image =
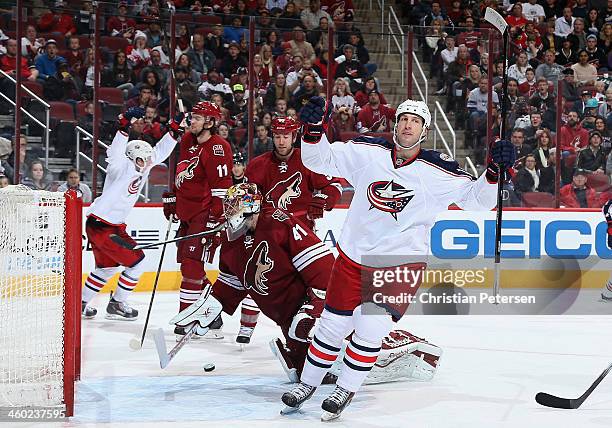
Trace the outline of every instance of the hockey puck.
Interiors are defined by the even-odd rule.
[[[204,364],[203,368],[205,372],[213,372],[211,371],[215,370],[215,365],[212,363],[207,363],[205,364]]]
[[[134,338],[133,337],[130,341],[129,345],[132,350],[140,350],[141,348],[141,346],[140,339]]]

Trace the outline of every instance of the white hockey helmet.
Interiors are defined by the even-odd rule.
[[[394,132],[393,137],[394,141],[398,146],[397,137],[397,125],[401,115],[408,113],[421,117],[424,122],[423,129],[418,140],[411,148],[420,143],[424,140],[427,131],[431,125],[431,114],[427,105],[425,102],[408,99],[399,105],[396,110]]]
[[[224,213],[227,223],[227,227],[226,232],[229,240],[232,241],[243,235],[249,227],[247,221],[252,215],[260,213],[262,196],[258,189],[256,183],[241,183],[231,186],[227,191],[223,203]]]
[[[153,155],[153,150],[150,144],[143,140],[133,140],[129,141],[126,147],[126,156],[138,167],[142,168]],[[137,159],[141,159],[143,162],[143,166],[139,166],[137,163]]]

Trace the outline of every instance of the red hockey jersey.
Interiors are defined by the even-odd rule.
[[[225,312],[232,314],[243,299],[249,294],[257,304],[264,314],[281,326],[288,324],[305,300],[307,288],[326,290],[334,261],[334,257],[326,245],[303,223],[283,210],[266,207],[261,210],[255,231],[235,241],[224,240],[221,247],[218,279],[213,288],[213,295],[221,301]]]
[[[231,173],[233,164],[231,146],[227,141],[218,135],[214,135],[204,143],[198,144],[194,134],[186,133],[182,138],[180,144],[179,160],[177,164],[175,177],[176,211],[180,221],[190,221],[197,216],[202,216],[203,221],[207,220],[209,212],[214,217],[221,217],[223,210],[222,202],[227,189],[232,185],[232,178]]]
[[[328,210],[332,209],[340,198],[342,187],[337,179],[312,172],[302,164],[300,149],[296,148],[287,161],[282,161],[272,152],[265,153],[253,159],[244,172],[249,182],[256,183],[263,196],[263,201],[270,204],[274,207],[290,212],[308,225],[312,222],[306,218],[307,208],[312,199],[313,195],[316,191],[327,195],[326,206]]]

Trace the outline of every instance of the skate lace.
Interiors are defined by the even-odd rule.
[[[123,302],[117,302],[119,308],[122,312],[130,314],[132,313],[132,309],[127,303]]]
[[[241,336],[245,336],[250,337],[253,331],[253,329],[252,327],[240,326],[239,332],[238,335]]]
[[[293,389],[292,394],[299,400],[301,400],[308,396],[308,395],[312,390],[313,387],[303,383],[300,383],[298,386]]]
[[[333,401],[339,405],[343,404],[348,398],[350,394],[350,392],[341,387],[337,386],[333,392],[328,398],[329,400]]]

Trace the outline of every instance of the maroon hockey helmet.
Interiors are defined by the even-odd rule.
[[[288,116],[286,117],[276,117],[272,119],[271,125],[271,129],[273,134],[285,134],[296,131],[300,128],[300,124],[293,117]]]
[[[201,101],[196,104],[192,109],[191,113],[196,115],[213,117],[217,120],[221,120],[222,116],[222,113],[218,105],[208,101]]]

